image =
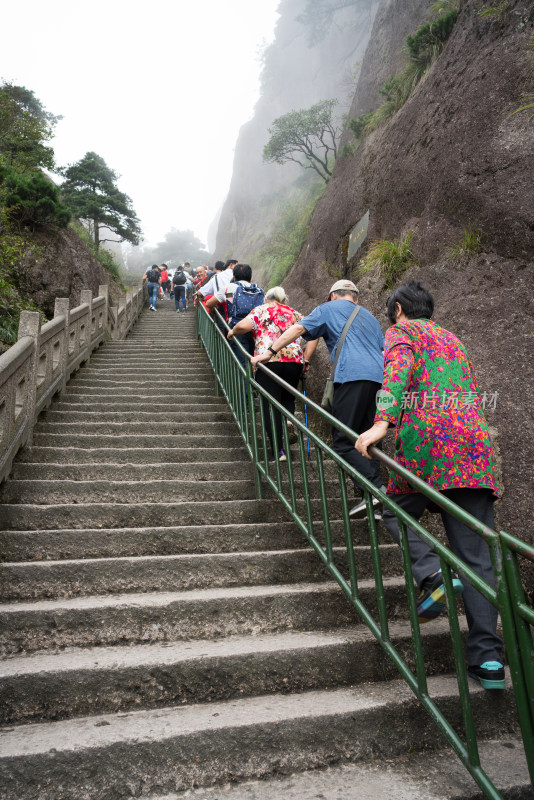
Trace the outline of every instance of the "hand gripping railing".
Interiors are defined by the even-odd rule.
[[[218,313],[219,327],[200,304],[197,314],[197,332],[215,372],[215,390],[226,398],[253,463],[257,498],[263,497],[263,482],[274,492],[374,636],[486,796],[495,800],[504,799],[481,765],[474,717],[463,651],[461,627],[449,567],[458,572],[490,601],[499,611],[517,713],[531,780],[534,781],[534,675],[531,627],[534,623],[534,611],[526,602],[518,561],[519,557],[534,562],[534,549],[509,534],[492,530],[377,449],[372,447],[372,455],[407,480],[417,490],[477,532],[488,544],[497,581],[497,590],[490,586],[446,546],[344,460],[312,430],[291,414],[254,380],[248,355],[244,370],[220,328],[228,328]],[[452,708],[441,708],[439,698],[430,697],[425,666],[424,646],[417,614],[417,601],[408,546],[407,525],[439,555],[444,580],[454,669],[456,673],[459,702]],[[411,631],[412,652],[404,657],[391,640],[388,597],[388,580],[384,574],[375,519],[372,509],[372,497],[378,498],[398,519],[403,565]],[[367,508],[367,522],[374,582],[374,598],[368,599],[368,586],[358,576],[360,549],[354,546],[346,479],[355,479],[363,487]],[[269,376],[325,421],[356,442],[358,435],[269,370]],[[261,397],[267,400],[276,453],[282,444],[287,456],[287,482],[283,478],[279,459],[270,464],[264,406]],[[329,496],[326,474],[328,461],[334,462],[340,496],[333,501]],[[515,725],[515,719],[504,718],[510,713],[510,703],[501,701],[498,712],[504,725]],[[297,432],[298,454],[294,460],[290,447],[288,420]],[[273,409],[281,411],[283,443],[277,441]],[[340,512],[345,548],[334,546]],[[315,466],[310,460],[305,441],[311,442],[315,458]],[[300,470],[302,497],[298,497],[295,482]],[[317,479],[318,499],[313,498],[312,477]],[[319,511],[321,523],[315,522]],[[335,515],[330,509],[335,502]]]

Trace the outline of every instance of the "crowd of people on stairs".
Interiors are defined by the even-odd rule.
[[[378,460],[368,449],[379,446],[390,429],[395,430],[395,460],[491,529],[494,525],[493,503],[497,496],[495,458],[474,369],[459,338],[432,321],[434,302],[429,290],[417,281],[399,286],[387,300],[387,315],[391,326],[384,337],[378,320],[358,302],[358,288],[351,280],[338,280],[332,285],[325,301],[304,317],[291,305],[283,287],[277,285],[266,292],[252,280],[251,266],[232,259],[216,262],[213,271],[204,266],[190,272],[190,264],[178,268],[170,280],[166,265],[150,267],[145,276],[153,309],[159,293],[174,295],[177,311],[186,310],[191,295],[195,306],[202,303],[209,312],[217,308],[215,319],[242,364],[251,360],[257,382],[292,415],[296,398],[269,375],[273,374],[295,388],[307,372],[320,339],[324,340],[332,362],[330,406],[333,417],[360,435],[355,443],[332,425],[332,441],[335,452],[387,497],[418,520],[426,509],[440,513],[452,551],[493,588],[497,585],[486,541],[456,517],[431,502],[393,471],[385,488]],[[469,632],[466,645],[469,674],[487,689],[504,689],[505,685],[501,638],[497,635],[497,611],[490,601],[465,580],[451,571],[453,593],[463,595]],[[445,608],[445,582],[437,555],[412,529],[408,530],[413,575],[419,587],[418,612],[420,623],[434,620]],[[273,432],[267,400],[262,397],[267,432],[272,452],[271,461],[285,461],[281,413],[275,409]],[[377,518],[381,518],[395,541],[400,542],[397,516],[374,496],[372,500]],[[363,497],[349,514],[365,519],[368,505]]]

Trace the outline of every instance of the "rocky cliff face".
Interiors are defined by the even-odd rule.
[[[218,258],[235,255],[241,259],[253,261],[253,256],[264,242],[272,221],[265,212],[265,200],[291,184],[302,170],[298,166],[263,164],[262,159],[263,149],[269,137],[268,130],[276,118],[292,110],[307,108],[321,100],[339,97],[342,106],[347,94],[346,82],[355,65],[363,56],[369,37],[374,17],[379,4],[378,0],[364,0],[338,12],[335,17],[335,23],[322,41],[310,47],[307,28],[296,18],[305,10],[305,0],[282,0],[279,9],[281,15],[277,26],[275,42],[266,50],[262,82],[262,95],[256,107],[253,119],[242,127],[236,146],[233,174],[229,193],[221,214],[216,240],[216,254]]]
[[[50,319],[54,315],[55,297],[69,297],[72,309],[80,303],[80,293],[82,289],[91,289],[94,297],[98,295],[98,285],[108,284],[110,289],[110,299],[113,304],[117,304],[122,292],[121,288],[111,275],[93,255],[75,232],[71,228],[52,233],[34,233],[31,238],[36,250],[30,249],[18,268],[17,281],[21,288]]]
[[[387,125],[371,134],[351,158],[339,158],[327,189],[316,208],[305,247],[285,283],[294,306],[305,312],[324,299],[334,275],[358,276],[358,255],[349,263],[346,259],[348,234],[365,211],[370,210],[369,241],[381,238],[394,239],[413,230],[413,248],[421,264],[402,277],[423,279],[436,296],[436,321],[463,339],[477,371],[481,389],[496,398],[495,408],[487,411],[502,461],[505,491],[499,514],[503,527],[525,539],[526,521],[532,518],[531,478],[534,437],[532,412],[533,362],[529,352],[534,338],[532,288],[534,277],[534,123],[526,113],[509,116],[521,94],[534,91],[526,64],[534,30],[534,9],[530,0],[511,0],[501,15],[481,16],[481,0],[464,0],[454,29],[443,51],[406,104]],[[407,3],[397,0],[383,0],[376,18],[350,115],[354,116],[377,107],[377,90],[389,72],[407,31],[398,29]],[[371,272],[360,282],[361,300],[385,326],[384,305],[387,294],[382,277]],[[482,253],[452,258],[446,249],[459,242],[467,225],[482,233]],[[419,22],[426,3],[412,2],[412,31]],[[315,375],[323,373],[327,355],[321,351]],[[310,377],[311,389],[318,393],[323,379]]]

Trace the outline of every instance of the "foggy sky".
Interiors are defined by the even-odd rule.
[[[230,184],[234,148],[240,126],[250,118],[259,93],[262,48],[272,40],[278,0],[225,0],[204,0],[188,3],[178,0],[152,0],[148,3],[137,0],[95,0],[86,6],[68,0],[27,0],[24,4],[6,3],[2,10],[2,46],[0,50],[0,78],[31,89],[49,112],[63,115],[52,142],[58,166],[79,161],[87,151],[95,151],[120,175],[119,188],[131,197],[148,244],[159,242],[171,227],[192,230],[206,244],[209,225],[224,200]]]

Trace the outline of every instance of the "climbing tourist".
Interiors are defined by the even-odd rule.
[[[169,288],[170,284],[169,276],[167,267],[166,263],[159,266],[161,278],[161,288],[165,296]]]
[[[384,341],[380,325],[370,312],[358,304],[358,288],[351,280],[341,280],[334,283],[330,289],[327,301],[314,309],[311,313],[292,326],[276,340],[266,352],[253,358],[252,363],[266,363],[281,350],[300,336],[307,340],[306,359],[310,359],[316,348],[319,338],[323,336],[333,362],[336,355],[337,346],[348,323],[352,319],[343,342],[335,370],[332,415],[344,424],[357,432],[364,430],[373,422],[376,406],[376,395],[382,383]],[[352,441],[334,427],[332,431],[334,449],[338,454],[379,488],[383,488],[378,460],[368,461],[355,450]],[[363,500],[351,510],[351,515],[365,513],[366,506]]]
[[[288,299],[284,290],[281,286],[270,288],[265,296],[265,303],[256,307],[243,319],[236,324],[227,334],[230,340],[235,335],[252,332],[255,345],[255,354],[260,355],[268,352],[271,345],[278,339],[281,334],[302,319],[301,315],[287,304]],[[302,375],[304,360],[303,352],[299,338],[278,351],[268,363],[267,369],[291,385],[296,388]],[[270,461],[274,461],[277,453],[280,461],[286,461],[286,455],[283,449],[282,418],[280,411],[274,408],[276,443],[272,430],[268,399],[262,397],[265,423],[273,455]],[[268,391],[292,415],[295,409],[295,397],[261,369],[256,371],[255,378],[258,384]]]
[[[263,291],[256,283],[251,283],[252,273],[250,265],[246,264],[236,264],[233,271],[233,279],[227,286],[214,294],[206,304],[207,308],[213,308],[225,302],[228,324],[232,328],[247,316],[253,308],[262,304],[266,298]],[[235,339],[239,342],[249,356],[254,356],[254,339],[251,329],[243,333],[238,333],[231,341],[235,353],[241,364],[245,367],[246,363],[246,356],[235,343]]]
[[[146,283],[148,289],[149,299],[149,306],[150,310],[157,310],[156,306],[159,290],[161,283],[161,275],[157,265],[154,265],[146,271],[143,277],[143,283]]]
[[[179,266],[173,276],[172,280],[171,289],[174,293],[175,307],[178,314],[180,311],[180,303],[182,303],[182,309],[184,312],[187,308],[186,285],[189,277],[188,273],[185,271],[183,266]]]
[[[490,528],[494,528],[493,501],[497,498],[494,455],[486,421],[482,412],[476,377],[463,345],[455,335],[431,322],[434,306],[432,295],[418,282],[410,282],[397,288],[387,301],[387,312],[392,325],[387,332],[384,381],[373,426],[361,434],[356,443],[357,452],[369,458],[368,448],[384,438],[389,427],[395,427],[395,460]],[[466,580],[464,584],[453,574],[453,587],[456,593],[463,593],[469,631],[466,648],[469,674],[487,689],[503,689],[506,684],[501,658],[502,642],[496,633],[497,609]],[[418,612],[421,623],[433,619],[445,609],[444,586],[438,555],[409,528],[409,543],[414,578],[419,587]],[[438,508],[453,552],[493,588],[496,584],[487,542],[467,525],[445,511]],[[413,489],[406,480],[391,472],[387,495],[417,520],[426,508],[436,511],[430,500]],[[384,522],[394,539],[399,542],[398,518],[385,508],[383,515]]]
[[[199,288],[198,294],[207,302],[217,292],[223,291],[226,287],[233,279],[233,268],[224,266],[226,265],[220,260],[215,262],[215,271],[213,276]],[[226,336],[226,330],[219,316],[215,314],[215,322]],[[226,303],[219,305],[219,313],[226,319]]]

